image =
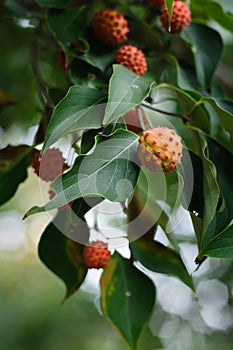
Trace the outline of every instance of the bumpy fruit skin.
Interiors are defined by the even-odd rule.
[[[146,166],[150,170],[156,172],[169,172],[173,171],[180,162],[182,155],[183,146],[181,142],[181,137],[176,134],[175,130],[164,127],[154,127],[146,131],[144,131],[142,135],[139,139],[138,154],[138,158],[141,164]]]
[[[172,16],[170,24],[169,25],[168,16],[168,10],[166,6],[163,7],[161,13],[161,21],[164,28],[169,32],[173,34],[179,33],[180,32],[186,29],[186,27],[190,24],[191,20],[191,12],[187,4],[181,1],[174,1],[173,4]]]
[[[32,167],[34,168],[34,172],[43,180],[48,182],[53,180],[67,169],[67,166],[63,157],[62,158],[62,153],[58,150],[60,149],[53,148],[52,149],[48,149],[42,156],[40,152],[41,151],[37,151],[35,155],[33,160]]]
[[[112,46],[120,44],[126,40],[129,32],[128,23],[125,18],[123,14],[119,13],[114,9],[110,8],[106,8],[96,13],[93,18],[92,25],[93,30],[96,36],[103,44]]]
[[[93,241],[84,247],[83,252],[83,257],[86,264],[88,268],[97,268],[95,269],[103,268],[106,266],[111,258],[111,253],[108,249],[108,248],[107,244],[99,240],[95,241]]]
[[[140,75],[144,74],[147,70],[147,63],[144,55],[142,51],[136,47],[131,45],[123,45],[117,52],[115,60],[116,60],[116,63],[124,65],[126,67],[135,73],[139,75]]]

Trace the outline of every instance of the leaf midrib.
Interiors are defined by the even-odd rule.
[[[209,245],[220,237],[231,227],[233,227],[233,223],[232,225],[229,225],[216,235],[208,241],[209,242],[205,244],[202,248],[199,253],[199,254],[201,257],[204,251],[205,253],[206,247],[207,249]]]
[[[128,147],[122,149],[121,152],[117,153],[117,155],[109,160],[94,172],[90,175],[86,176],[84,179],[80,180],[79,187],[79,189],[81,185],[82,187],[82,183],[86,183],[85,182],[90,180],[91,178],[92,177],[96,175],[106,167],[112,163],[119,158],[121,154],[122,154],[128,150],[137,142],[138,142],[138,138],[137,138],[132,142],[127,146]],[[63,191],[57,194],[57,196],[51,201],[48,203],[52,204],[52,202],[56,202],[59,198],[60,193],[61,194],[63,195],[66,190],[68,190],[72,188],[74,186],[76,186],[76,184],[72,184],[64,189],[64,192]],[[76,173],[75,175],[71,176],[67,181],[72,179],[72,177],[76,177]],[[46,207],[49,207],[51,209],[52,209],[56,207],[57,206],[53,207],[53,205],[51,208],[50,207],[52,205],[50,205]],[[90,193],[90,195],[94,195],[97,193]],[[64,180],[64,184],[65,186],[65,182]],[[79,198],[79,197],[80,196],[76,197]]]
[[[54,132],[59,129],[67,130],[68,129],[79,120],[83,117],[83,115],[93,108],[95,106],[102,102],[107,97],[105,96],[101,98],[93,104],[91,106],[83,108],[83,109],[83,113],[81,113],[82,110],[82,109],[81,109],[76,112],[71,114],[68,118],[63,120],[60,124],[55,127],[53,131]],[[72,118],[72,122],[69,124],[67,124],[67,122],[70,118],[74,116],[79,113],[80,113],[80,114],[79,118],[74,120]],[[69,107],[65,107],[60,110],[60,114],[62,114],[64,110],[65,110]],[[50,132],[49,136],[48,140],[51,139],[51,133]],[[66,127],[64,128],[62,127],[65,123]],[[70,108],[74,108],[74,106],[70,107]],[[47,142],[45,144],[49,142],[47,140]],[[58,104],[57,108],[59,106]],[[52,138],[53,140],[54,138],[54,137]],[[54,112],[55,113],[56,109]],[[56,139],[57,135],[55,138]],[[51,145],[51,140],[50,143]],[[52,120],[50,121],[52,122]],[[52,125],[52,123],[50,124]],[[71,132],[70,130],[69,132]]]
[[[112,101],[110,102],[109,101],[107,105],[108,107],[109,103],[110,103],[110,106],[112,103],[116,103],[118,104],[122,102],[127,95],[128,91],[131,89],[133,84],[135,84],[135,83],[139,78],[140,80],[140,76],[136,76],[135,78],[130,84],[126,90],[125,94],[121,97],[121,99],[115,102]],[[109,99],[112,99],[113,95],[111,92],[112,92],[112,89],[111,88],[113,80],[111,78],[109,86]],[[112,111],[112,113],[113,115],[116,109],[115,107]],[[108,122],[109,122],[112,120],[109,118]],[[115,66],[114,68],[114,72],[113,75],[115,72]],[[105,120],[105,115],[104,117],[104,122]],[[107,107],[106,109],[107,112]]]

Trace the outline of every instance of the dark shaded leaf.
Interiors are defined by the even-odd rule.
[[[140,76],[136,74],[122,65],[113,65],[113,74],[110,80],[109,85],[109,92],[108,101],[104,118],[104,123],[110,123],[117,119],[124,114],[138,105],[149,95],[150,89],[150,84],[147,80]]]
[[[200,102],[202,95],[196,92],[195,97],[185,91],[175,86],[165,83],[153,87],[152,98],[157,101],[167,101],[175,102],[175,108],[179,107],[180,111],[179,114],[183,116],[190,124],[203,130],[208,133],[210,128],[210,122],[208,114]],[[169,110],[169,112],[177,112],[177,109]],[[153,108],[153,104],[151,107]]]
[[[145,239],[142,238],[131,243],[130,246],[134,259],[139,261],[147,268],[152,271],[164,274],[176,276],[188,286],[192,289],[194,289],[192,279],[187,270],[179,254],[172,249],[163,245],[159,242],[154,241]]]
[[[82,154],[86,154],[87,153],[94,147],[95,143],[95,136],[98,134],[99,130],[97,129],[90,129],[83,133],[82,138],[80,149],[80,153]]]
[[[1,205],[8,201],[15,193],[20,183],[22,183],[27,177],[27,168],[31,165],[32,161],[35,151],[33,147],[24,145],[19,146],[10,146],[0,151],[0,205]]]
[[[232,103],[229,101],[218,99],[213,99],[205,97],[203,97],[203,101],[205,104],[205,102],[212,106],[218,116],[219,120],[219,128],[222,126],[230,135],[231,144],[229,147],[231,152],[233,153],[233,126]],[[213,136],[218,142],[218,138],[220,139],[219,141],[221,142],[221,135],[216,135],[210,135]]]
[[[107,267],[105,268],[100,281],[102,295],[101,300],[102,308],[106,317],[117,329],[123,337],[129,346],[131,350],[136,350],[138,339],[142,330],[148,322],[153,310],[153,308],[155,301],[155,288],[151,280],[134,266],[131,261],[123,258],[118,253],[114,253]]]
[[[182,34],[184,38],[187,38],[192,48],[195,61],[196,70],[198,79],[201,84],[206,90],[210,89],[213,76],[219,62],[223,46],[222,42],[221,37],[218,32],[202,24],[192,22],[186,29]],[[214,45],[212,44],[214,41]]]
[[[105,83],[100,79],[100,70],[86,62],[86,61],[80,59],[76,59],[74,60],[73,60],[70,66],[72,82],[76,85],[89,86],[87,87],[94,88],[103,88]]]
[[[226,13],[223,8],[222,6],[227,5],[225,4],[221,4],[221,2],[215,2],[211,0],[205,0],[204,2],[201,0],[197,0],[193,1],[191,5],[192,5],[191,9],[194,11],[202,10],[201,11],[202,16],[205,16],[210,18],[214,20],[222,26],[222,27],[231,32],[233,32],[233,17],[231,13]],[[229,5],[230,7],[230,2]]]
[[[75,230],[69,223],[70,216],[70,211],[60,211],[52,223],[47,226],[40,239],[38,250],[40,258],[49,269],[63,280],[67,288],[66,297],[67,298],[75,292],[83,282],[87,272],[87,268],[82,258],[83,245],[75,241],[68,238],[71,234],[71,228],[72,230],[72,235],[78,237],[82,235],[83,243],[88,241],[89,234],[88,229],[84,222],[85,221],[80,221],[79,225],[76,225]]]
[[[37,1],[41,6],[50,7],[62,7],[69,3],[70,0],[37,0]]]
[[[47,20],[50,28],[53,33],[58,41],[65,44],[71,44],[73,41],[78,39],[82,34],[85,29],[87,21],[86,10],[84,7],[80,7],[77,9],[62,10],[60,9],[49,9],[47,13]]]
[[[191,201],[189,204],[189,210],[195,215],[199,216],[200,220],[201,218],[203,226],[198,225],[199,229],[201,226],[204,232],[198,232],[196,233],[199,243],[200,238],[206,231],[209,225],[213,219],[215,215],[219,198],[219,188],[217,180],[216,163],[213,163],[214,160],[209,157],[209,151],[208,145],[204,137],[197,131],[193,130],[192,139],[191,141],[193,144],[192,150],[196,150],[194,155],[191,151],[190,155],[192,162],[192,170],[194,173],[194,183],[192,193]]]
[[[190,155],[193,167],[194,175],[193,177],[194,181],[192,195],[191,200],[189,204],[189,210],[192,212],[197,213],[199,217],[203,219],[204,213],[204,195],[202,190],[203,186],[203,169],[202,162],[201,158],[194,154],[195,153],[189,152]]]
[[[218,258],[233,259],[233,225],[230,225],[211,239],[201,250],[199,254],[200,257],[206,256]]]
[[[219,211],[217,211],[208,229],[203,237],[201,248],[201,250],[205,250],[204,246],[205,247],[217,236],[221,234],[230,223],[233,217],[233,200],[232,202],[233,194],[233,189],[231,172],[229,170],[229,166],[233,161],[233,155],[225,149],[218,143],[212,139],[208,138],[207,140],[209,145],[209,153],[210,159],[214,160],[217,171],[217,179],[220,190],[220,198],[222,198],[223,204]]]
[[[43,147],[44,151],[63,136],[75,131],[89,128],[93,128],[93,129],[101,127],[102,123],[105,106],[104,102],[106,97],[105,93],[96,89],[83,86],[72,86],[65,97],[61,100],[55,108],[50,121],[46,134],[45,141]]]

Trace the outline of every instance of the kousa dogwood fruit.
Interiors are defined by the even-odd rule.
[[[136,47],[131,45],[123,45],[117,52],[115,60],[116,60],[116,63],[124,65],[126,67],[135,73],[139,75],[140,75],[144,74],[147,70],[147,63],[144,55],[142,51]]]
[[[169,22],[168,11],[168,10],[165,4],[163,8],[162,7],[160,19],[161,17],[161,22],[164,28],[169,32],[173,34],[175,34],[185,30],[188,25],[190,24],[191,20],[191,12],[189,8],[188,4],[181,1],[175,1],[173,2],[172,15],[171,19]]]
[[[111,258],[111,253],[108,249],[108,245],[102,241],[98,240],[97,241],[93,241],[84,247],[83,252],[83,257],[86,264],[88,268],[97,268],[95,269],[103,268],[106,266]]]
[[[53,148],[49,149],[43,154],[39,151],[36,152],[34,158],[33,157],[32,167],[34,168],[34,172],[43,180],[49,182],[49,181],[53,181],[56,177],[64,172],[67,168],[67,166],[60,150],[56,148]]]
[[[182,155],[183,145],[181,141],[181,137],[177,134],[175,130],[162,126],[154,127],[148,130],[143,132],[142,136],[139,139],[139,144],[137,153],[140,164],[146,166],[150,170],[156,172],[169,172],[173,171],[180,162]]]
[[[92,25],[93,31],[95,35],[101,43],[112,46],[117,45],[123,43],[127,39],[127,35],[129,32],[128,23],[123,14],[120,13],[116,10],[112,8],[106,8],[96,13],[93,18]]]

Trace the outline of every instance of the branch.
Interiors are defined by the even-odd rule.
[[[144,101],[144,102],[141,103],[142,106],[146,107],[155,111],[162,114],[168,115],[173,117],[177,117],[181,119],[185,122],[187,122],[189,119],[187,115],[183,115],[175,113],[168,112],[163,110],[158,109],[152,106],[151,104]]]

